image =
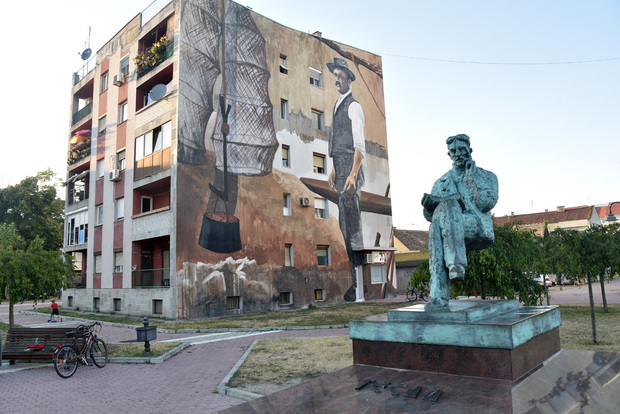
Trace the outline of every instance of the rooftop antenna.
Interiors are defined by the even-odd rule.
[[[85,65],[86,67],[86,62],[90,57],[92,53],[92,51],[90,48],[90,46],[91,26],[89,26],[89,31],[88,40],[86,44],[85,42],[84,50],[80,53],[79,51],[78,53],[83,61],[83,69],[82,67],[83,73],[82,77],[83,76],[85,75],[84,71]]]

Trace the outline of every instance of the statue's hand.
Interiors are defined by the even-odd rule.
[[[440,202],[439,198],[431,194],[425,193],[421,201],[421,203],[424,208],[424,209],[430,213],[432,213]]]
[[[350,196],[354,194],[356,190],[357,186],[357,176],[354,174],[350,174],[347,178],[346,183],[345,181],[344,191],[346,194]]]

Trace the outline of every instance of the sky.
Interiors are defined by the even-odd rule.
[[[428,222],[422,217],[421,198],[451,166],[445,143],[447,136],[464,133],[470,136],[476,164],[498,175],[500,199],[492,212],[497,216],[532,213],[564,207],[605,204],[620,200],[620,4],[617,0],[411,0],[357,1],[239,0],[241,4],[285,26],[305,32],[321,31],[323,36],[382,56],[387,124],[393,222],[398,229],[428,230]],[[55,2],[37,0],[29,2],[8,2],[4,27],[9,37],[3,46],[5,63],[0,68],[4,98],[2,105],[2,150],[0,154],[0,188],[16,184],[24,178],[49,168],[65,179],[67,142],[69,138],[72,73],[82,69],[81,50],[89,46],[95,53],[130,20],[152,3],[147,0],[62,0]]]

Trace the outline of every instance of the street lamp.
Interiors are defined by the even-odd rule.
[[[612,215],[612,205],[615,204],[620,204],[620,202],[610,202],[608,208],[609,206],[609,213],[606,217],[606,222],[610,223],[612,222],[616,222],[617,220],[617,219],[613,213]]]

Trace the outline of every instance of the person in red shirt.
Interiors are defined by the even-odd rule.
[[[47,322],[56,322],[55,317],[55,316],[59,316],[58,304],[55,301],[55,299],[52,299],[51,302],[51,316],[49,321]]]

